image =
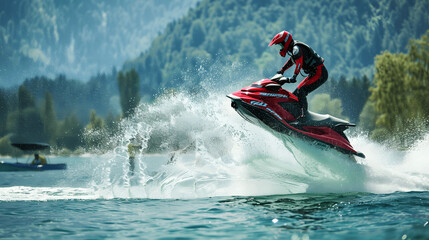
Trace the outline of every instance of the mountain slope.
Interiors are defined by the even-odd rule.
[[[8,0],[0,2],[0,86],[7,86],[19,84],[26,78],[41,75],[52,77],[59,73],[82,80],[87,80],[98,72],[109,72],[113,66],[120,66],[126,60],[137,56],[139,52],[148,48],[153,38],[164,29],[167,23],[184,15],[199,0],[147,0],[143,1],[127,0],[108,0],[104,1],[90,0],[83,1],[77,0],[64,1],[58,0],[34,0],[30,1]]]
[[[331,77],[345,75],[349,78],[372,74],[374,57],[382,51],[387,50],[394,52],[404,51],[409,39],[418,38],[429,28],[429,5],[427,0],[414,1],[400,0],[384,0],[378,1],[370,0],[340,1],[323,0],[314,2],[289,0],[264,1],[228,0],[223,1],[205,0],[201,2],[184,17],[168,25],[166,30],[152,42],[151,47],[137,58],[124,63],[124,69],[136,68],[140,76],[142,87],[149,96],[157,92],[160,88],[169,87],[198,82],[198,78],[192,80],[192,75],[199,68],[208,69],[215,62],[223,61],[227,65],[236,62],[243,63],[243,70],[250,71],[257,69],[258,76],[254,78],[270,76],[278,70],[287,59],[282,59],[278,54],[278,49],[274,47],[268,48],[267,45],[274,35],[283,30],[289,30],[296,40],[304,41],[311,46],[324,58]]]

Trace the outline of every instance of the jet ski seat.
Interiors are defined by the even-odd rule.
[[[299,122],[303,125],[315,126],[320,127],[328,127],[332,128],[339,127],[345,127],[345,129],[348,127],[352,126],[356,126],[356,125],[344,120],[331,116],[327,114],[320,114],[309,111],[308,110],[304,120]]]

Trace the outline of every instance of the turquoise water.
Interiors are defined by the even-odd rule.
[[[144,170],[151,179],[146,182],[145,187],[141,186],[137,176],[131,176],[129,181],[115,181],[115,174],[110,175],[111,184],[99,183],[101,174],[98,167],[109,161],[110,157],[51,157],[51,162],[68,162],[69,169],[65,171],[23,172],[0,172],[0,238],[9,239],[133,239],[314,239],[429,239],[429,191],[419,191],[380,193],[357,192],[276,194],[265,196],[234,196],[234,191],[241,195],[243,191],[238,191],[228,181],[216,179],[208,185],[219,184],[219,188],[230,188],[231,196],[217,196],[216,192],[211,192],[212,196],[205,191],[200,190],[199,194],[208,196],[197,197],[197,188],[184,184],[178,172],[178,163],[165,165],[170,156],[166,155],[145,157],[148,168]],[[168,165],[175,169],[175,183],[176,191],[188,191],[183,198],[174,197],[175,193],[168,186],[172,181],[161,181],[156,178],[168,179]],[[196,161],[193,155],[187,155],[175,161]],[[160,188],[166,190],[154,190],[153,182]],[[150,198],[151,193],[159,198]],[[108,187],[103,188],[98,185],[103,184]],[[10,159],[0,159],[6,161],[15,161]],[[199,181],[195,178],[194,185]],[[128,174],[122,177],[129,178]]]
[[[68,170],[39,172],[0,172],[0,238],[11,239],[224,239],[429,239],[429,163],[429,134],[407,151],[398,151],[371,141],[363,134],[349,134],[352,146],[366,155],[366,159],[351,159],[343,154],[288,137],[274,135],[243,120],[230,106],[224,95],[231,90],[224,90],[218,94],[199,97],[177,94],[157,101],[155,105],[141,105],[133,118],[121,122],[121,133],[104,143],[111,145],[113,150],[90,155],[77,157],[47,157],[51,163],[68,163]],[[141,138],[143,150],[148,147],[150,138],[159,151],[169,153],[162,155],[137,155],[134,174],[130,173],[126,146],[131,138],[138,134]],[[13,159],[0,159],[0,161],[16,161]]]
[[[20,239],[57,239],[61,238],[82,239],[126,238],[149,239],[195,239],[208,238],[231,239],[400,239],[406,236],[410,239],[428,239],[429,235],[428,217],[429,194],[422,192],[412,192],[381,195],[353,193],[347,194],[304,194],[258,197],[223,197],[183,200],[119,199],[32,201],[1,202],[2,225],[0,237]]]

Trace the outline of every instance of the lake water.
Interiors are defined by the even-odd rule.
[[[381,181],[373,186],[368,182],[366,192],[348,192],[341,188],[336,192],[313,191],[307,192],[310,180],[297,172],[291,175],[280,175],[268,166],[259,173],[254,169],[246,171],[242,167],[259,168],[264,165],[256,160],[243,166],[235,166],[227,163],[223,166],[205,166],[196,155],[175,156],[175,162],[166,164],[172,155],[161,155],[140,157],[138,167],[134,175],[129,175],[127,162],[117,156],[59,157],[49,158],[52,163],[68,163],[68,170],[36,172],[0,172],[0,238],[5,239],[183,239],[393,239],[429,239],[429,194],[426,183],[421,183],[422,189],[410,189],[406,192],[392,191],[387,185],[392,184],[399,188],[414,186],[410,181],[400,186],[393,182],[388,183],[379,176],[368,176],[366,180]],[[384,186],[387,193],[377,193]],[[15,159],[0,159],[11,162]],[[272,161],[265,156],[265,161]]]
[[[429,134],[407,151],[398,151],[372,141],[363,134],[349,134],[352,146],[366,155],[366,159],[351,159],[337,152],[311,145],[298,139],[276,137],[266,131],[243,120],[230,106],[230,102],[225,100],[225,93],[240,88],[231,86],[231,90],[223,90],[216,94],[197,97],[179,93],[157,101],[155,105],[140,105],[135,117],[122,121],[119,134],[108,141],[113,150],[90,156],[70,157],[48,157],[50,163],[67,163],[68,170],[37,172],[0,172],[0,238],[11,239],[227,239],[429,239]],[[168,154],[162,155],[138,155],[134,173],[130,174],[126,144],[137,134],[141,137],[143,149],[151,145]],[[4,161],[16,161],[13,159],[0,159]],[[192,151],[183,151],[191,146]]]

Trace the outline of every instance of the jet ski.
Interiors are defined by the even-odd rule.
[[[232,101],[231,105],[241,117],[254,124],[262,127],[270,131],[291,136],[295,136],[314,143],[332,148],[347,155],[354,155],[362,158],[366,158],[364,154],[353,149],[347,137],[344,133],[345,130],[356,125],[344,120],[325,114],[320,114],[309,111],[301,118],[302,112],[297,96],[280,87],[286,82],[286,78],[279,74],[270,79],[264,79],[254,83],[236,92],[227,95]]]

